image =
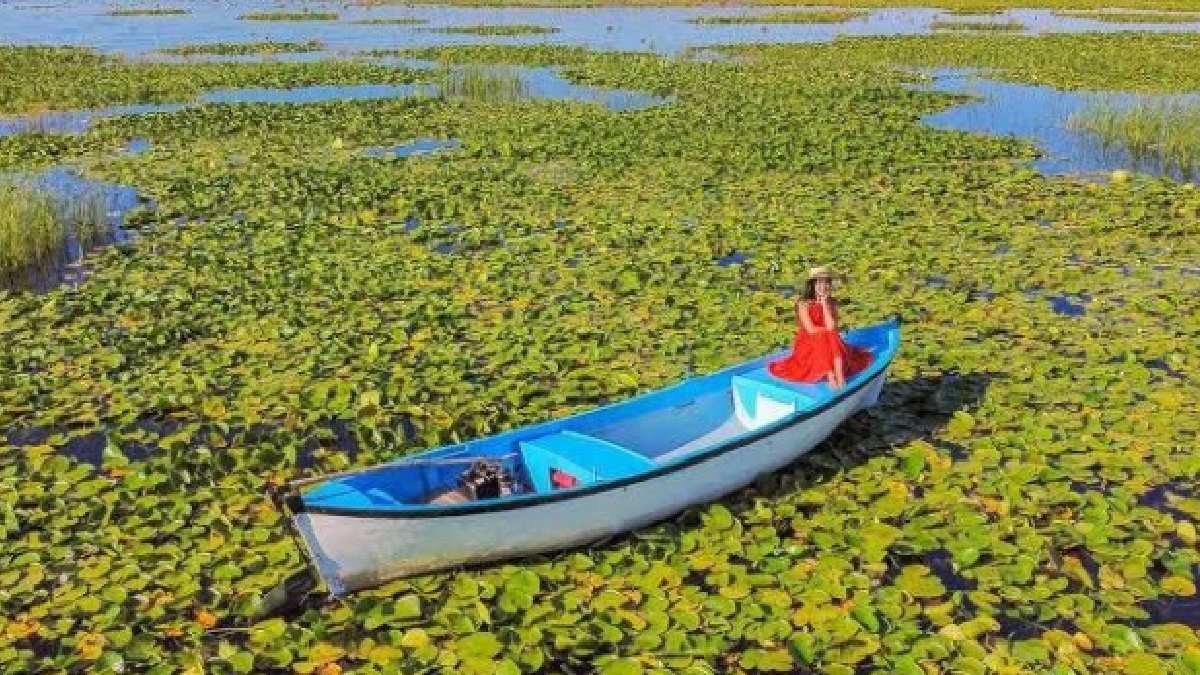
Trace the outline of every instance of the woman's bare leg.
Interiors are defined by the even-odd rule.
[[[845,386],[844,367],[843,359],[840,357],[835,357],[833,364],[834,368],[833,375],[834,373],[834,388],[840,388]]]

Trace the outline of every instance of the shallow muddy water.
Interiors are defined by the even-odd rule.
[[[1107,146],[1085,131],[1069,128],[1069,119],[1092,105],[1101,104],[1117,108],[1129,108],[1138,104],[1200,101],[1200,92],[1174,95],[1155,95],[1126,92],[1087,92],[1065,91],[1046,86],[1020,84],[988,79],[978,72],[967,69],[938,69],[931,72],[933,81],[922,89],[971,96],[976,99],[925,117],[924,123],[937,129],[975,132],[1017,137],[1034,142],[1043,153],[1032,165],[1045,174],[1093,174],[1121,169],[1194,181],[1200,177],[1184,175],[1153,157],[1136,157],[1118,147]]]
[[[321,40],[330,51],[488,43],[521,44],[552,42],[610,50],[649,50],[667,54],[714,44],[827,41],[841,35],[899,35],[928,34],[935,19],[955,18],[933,8],[878,9],[844,23],[703,25],[690,22],[697,17],[764,14],[793,8],[767,7],[685,7],[487,8],[429,6],[354,7],[331,4],[272,3],[238,0],[229,3],[177,2],[169,5],[190,10],[191,14],[159,16],[110,16],[111,9],[140,6],[129,2],[117,5],[99,0],[71,0],[51,6],[16,2],[0,3],[0,42],[83,45],[117,53],[142,54],[187,43],[266,40],[285,41]],[[1149,30],[1167,32],[1199,31],[1200,23],[1144,24],[1111,23],[1083,17],[1060,16],[1049,10],[1013,10],[986,18],[990,21],[1019,21],[1027,33]],[[438,32],[445,27],[486,24],[533,24],[557,30],[542,35],[486,36]],[[337,21],[247,21],[237,18],[247,12],[279,9],[332,11],[340,15]],[[360,23],[367,19],[409,18],[424,21],[416,25]]]

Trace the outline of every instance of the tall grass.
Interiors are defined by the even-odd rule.
[[[46,258],[63,247],[68,233],[66,222],[62,217],[55,201],[49,193],[30,185],[0,182],[0,277],[4,277]]]
[[[492,67],[467,66],[444,71],[440,80],[440,90],[442,98],[463,98],[485,102],[509,102],[529,97],[526,84],[515,70]]]
[[[1124,108],[1102,103],[1093,105],[1070,118],[1067,126],[1094,134],[1104,145],[1119,147],[1127,151],[1137,160],[1158,160],[1165,169],[1178,171],[1186,177],[1200,176],[1200,101],[1186,102],[1150,102]]]
[[[61,264],[63,255],[69,251],[68,242],[74,241],[76,252],[80,254],[100,241],[109,233],[107,196],[103,189],[89,189],[69,194],[57,194],[38,185],[22,181],[0,181],[0,281],[10,281],[24,273]]]

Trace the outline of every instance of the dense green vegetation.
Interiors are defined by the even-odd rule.
[[[1200,89],[1200,72],[1190,61],[1179,56],[1200,49],[1200,36],[1192,34],[1165,35],[1159,34],[1083,34],[1030,37],[1014,35],[949,35],[909,37],[841,39],[820,48],[764,45],[728,48],[730,54],[779,58],[786,53],[799,53],[841,69],[886,69],[895,64],[920,67],[956,66],[991,69],[988,75],[1003,79],[1047,85],[1068,89],[1155,91],[1190,91]]]
[[[865,16],[866,12],[843,10],[803,10],[750,15],[714,16],[702,16],[691,20],[692,23],[721,25],[732,24],[807,23],[840,23]]]
[[[431,31],[452,34],[483,35],[488,36],[515,36],[549,34],[558,32],[559,28],[528,24],[488,24],[486,25],[470,25],[442,27],[431,29]]]
[[[1123,11],[1059,11],[1058,15],[1097,20],[1112,23],[1200,23],[1200,14],[1177,12],[1145,12]]]
[[[303,11],[299,12],[279,11],[260,11],[243,14],[239,18],[243,20],[254,21],[335,21],[340,17],[336,12]]]
[[[111,16],[174,16],[191,14],[190,10],[179,8],[172,8],[161,7],[157,8],[129,8],[112,10],[107,13]]]
[[[1188,176],[1200,174],[1200,103],[1160,103],[1138,105],[1128,108],[1100,105],[1090,107],[1072,118],[1069,122],[1077,128],[1084,129],[1094,134],[1105,144],[1123,148],[1138,158],[1153,158],[1163,165]]]
[[[80,48],[35,48],[0,46],[0,113],[35,112],[39,110],[89,108],[119,103],[187,101],[206,89],[246,86],[294,87],[315,84],[359,83],[371,82],[396,83],[413,81],[415,74],[409,70],[355,62],[331,61],[309,64],[283,63],[232,63],[181,65],[123,60]],[[228,46],[212,47],[223,51]],[[208,47],[193,46],[199,51]]]
[[[929,130],[919,120],[955,99],[911,89],[910,65],[976,65],[1009,69],[1000,75],[1074,87],[1195,88],[1198,75],[1179,61],[1197,38],[1137,35],[1036,38],[946,36],[736,49],[748,63],[711,63],[550,47],[421,50],[444,61],[561,64],[579,81],[672,94],[673,104],[620,115],[590,104],[452,97],[292,106],[205,106],[173,114],[109,119],[81,138],[28,135],[0,140],[0,164],[77,160],[105,179],[138,186],[158,203],[136,248],[98,255],[93,276],[74,292],[0,294],[0,668],[13,671],[294,672],[714,672],[1198,672],[1198,627],[1163,617],[1169,602],[1195,602],[1200,512],[1196,370],[1200,365],[1200,193],[1177,182],[1139,178],[1103,185],[1042,177],[1023,164],[1033,149],[1015,140]],[[846,323],[903,315],[906,341],[880,408],[857,417],[806,460],[729,498],[594,549],[398,582],[333,603],[310,602],[285,617],[254,621],[260,595],[303,563],[263,493],[265,482],[374,462],[433,445],[561,415],[754,356],[788,341],[794,284],[817,261],[842,270]],[[170,91],[209,86],[207,66],[152,71],[65,52],[86,66],[45,72],[57,100],[75,100],[85,81],[171,83]],[[460,152],[417,159],[371,162],[359,150],[420,137],[459,139]],[[31,87],[37,65],[2,71],[1,86],[19,92]],[[1058,316],[1047,301],[1060,293],[1087,303],[1082,317]],[[295,64],[266,76],[318,79],[333,65]],[[133,137],[152,140],[152,152],[115,159],[112,150]],[[39,51],[10,49],[4,63],[46,63]],[[714,262],[737,250],[747,262],[723,268]],[[103,83],[99,97],[138,91]]]
[[[1024,30],[1024,25],[1017,21],[1007,21],[1001,22],[993,21],[947,20],[935,20],[930,26],[935,30],[972,31],[990,31],[994,32],[1019,31]]]
[[[311,40],[304,42],[278,42],[272,41],[252,42],[186,44],[160,50],[161,53],[183,56],[202,55],[237,55],[295,53],[307,53],[321,51],[324,47],[323,43],[316,40]]]

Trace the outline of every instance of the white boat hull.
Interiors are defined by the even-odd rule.
[[[320,574],[333,594],[339,595],[401,577],[468,564],[494,561],[587,544],[659,521],[693,505],[710,502],[752,482],[758,476],[785,467],[823,441],[839,425],[858,410],[876,403],[887,371],[880,371],[857,391],[814,415],[801,418],[730,450],[630,484],[533,505],[448,515],[352,515],[302,511],[292,519]]]

